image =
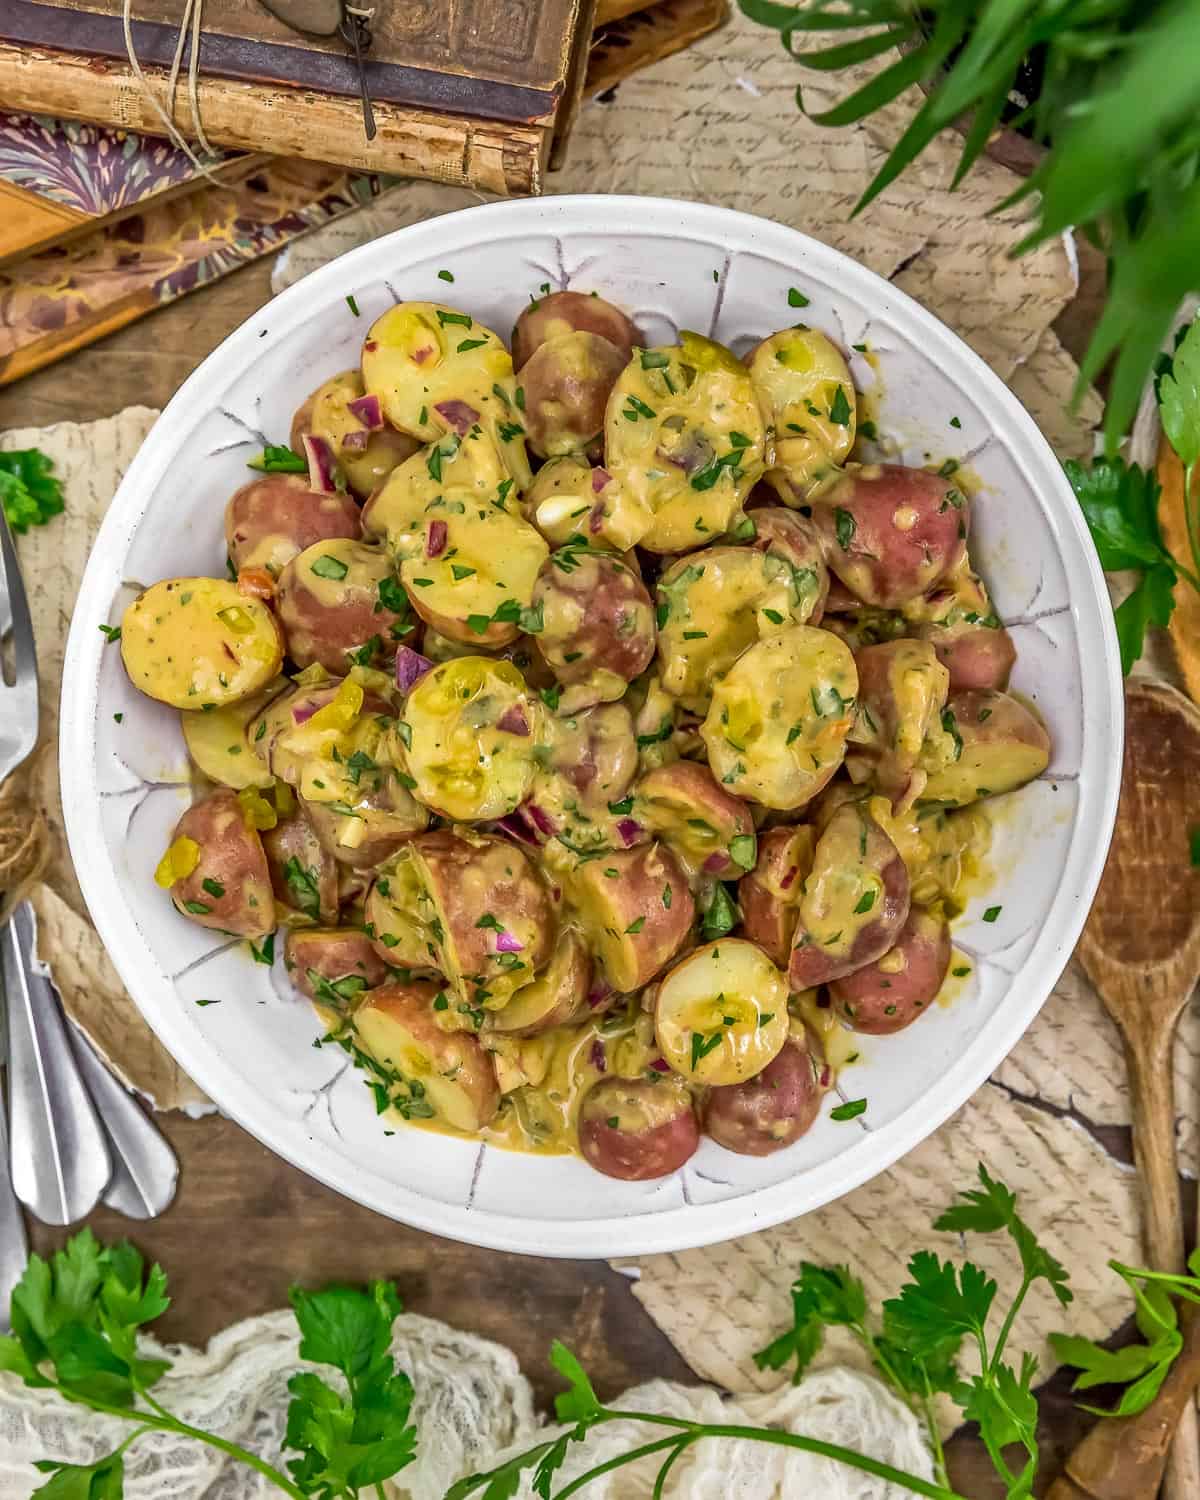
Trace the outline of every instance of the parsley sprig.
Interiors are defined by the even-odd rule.
[[[43,525],[64,510],[63,485],[53,474],[54,462],[38,449],[0,451],[0,497],[9,525],[15,533],[24,534],[30,527]]]
[[[35,1466],[49,1478],[33,1494],[43,1500],[123,1500],[125,1452],[147,1431],[168,1431],[206,1444],[255,1470],[292,1500],[352,1500],[368,1487],[377,1487],[413,1460],[417,1430],[408,1422],[413,1389],[405,1375],[396,1373],[388,1349],[400,1303],[391,1283],[376,1283],[367,1291],[338,1287],[310,1293],[294,1287],[290,1296],[301,1331],[300,1358],[338,1369],[346,1390],[333,1388],[314,1372],[302,1371],[291,1378],[286,1444],[300,1455],[288,1463],[290,1478],[264,1459],[217,1434],[197,1428],[170,1413],[152,1392],[171,1362],[138,1355],[138,1333],[169,1307],[166,1276],[157,1264],[147,1268],[141,1254],[127,1242],[104,1247],[85,1229],[47,1260],[34,1254],[11,1298],[12,1336],[0,1337],[0,1369],[14,1372],[29,1387],[55,1390],[67,1402],[128,1420],[134,1429],[113,1451],[84,1466],[48,1459]]]

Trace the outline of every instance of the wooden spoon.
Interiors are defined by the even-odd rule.
[[[1200,712],[1183,695],[1163,683],[1132,681],[1126,691],[1127,728],[1120,806],[1105,872],[1076,954],[1124,1039],[1131,1086],[1134,1150],[1143,1193],[1145,1250],[1151,1268],[1174,1271],[1184,1269],[1184,1237],[1176,1155],[1172,1057],[1178,1020],[1200,976],[1200,871],[1191,867],[1189,831],[1200,826]],[[1155,1457],[1148,1449],[1129,1473],[1137,1473],[1138,1485],[1112,1489],[1112,1438],[1097,1439],[1095,1471],[1083,1465],[1091,1434],[1067,1466],[1083,1493],[1104,1500],[1154,1500],[1162,1473],[1165,1435]],[[1200,1495],[1200,1447],[1194,1402],[1180,1400],[1178,1428],[1165,1469],[1167,1500],[1197,1500]],[[1144,1426],[1129,1418],[1126,1442],[1145,1449]],[[1061,1490],[1060,1500],[1079,1491]]]

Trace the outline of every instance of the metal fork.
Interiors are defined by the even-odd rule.
[[[7,520],[0,505],[0,558],[5,586],[0,604],[0,637],[13,630],[14,680],[11,686],[0,680],[0,781],[18,767],[29,756],[37,740],[39,703],[34,640],[28,604],[18,568],[15,548]],[[29,1256],[23,1217],[10,1176],[10,1154],[4,1111],[0,1106],[0,1332],[9,1328],[10,1293],[22,1274]],[[2,994],[0,990],[0,1066],[7,1061],[8,1039]]]

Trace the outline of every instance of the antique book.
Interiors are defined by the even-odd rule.
[[[92,123],[0,111],[0,265],[91,232],[145,208],[151,201],[160,204],[205,183],[188,157],[165,140]],[[265,158],[254,154],[228,153],[209,167],[210,175],[227,184],[248,176]]]
[[[394,0],[377,8],[366,74],[379,131],[372,141],[364,137],[357,71],[344,42],[300,37],[253,0],[206,0],[200,50],[200,112],[207,137],[222,148],[315,157],[364,170],[429,178],[508,195],[540,192],[552,145],[558,158],[584,92],[611,86],[612,75],[674,50],[667,34],[673,29],[686,43],[715,21],[700,26],[688,6],[700,4],[711,19],[718,0],[664,0],[656,35],[654,50],[607,40],[611,27],[631,24],[624,0],[603,0],[606,82],[594,87],[587,72],[598,0]],[[0,97],[10,109],[101,121],[142,132],[161,133],[162,125],[127,59],[122,27],[122,0],[4,0],[0,7]],[[137,0],[131,36],[146,77],[164,107],[180,6],[177,0]],[[174,120],[189,140],[195,133],[187,89],[179,87],[170,103]],[[614,65],[618,50],[629,63],[623,70]]]

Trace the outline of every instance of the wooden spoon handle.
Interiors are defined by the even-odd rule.
[[[1167,1450],[1180,1417],[1196,1409],[1191,1397],[1200,1379],[1200,1318],[1195,1307],[1188,1305],[1183,1311],[1184,1345],[1153,1403],[1136,1416],[1101,1420],[1077,1446],[1066,1462],[1064,1472],[1049,1489],[1045,1500],[1154,1500],[1163,1476]]]
[[[1200,1377],[1200,1319],[1189,1317],[1184,1349],[1153,1405],[1136,1417],[1102,1421],[1077,1448],[1046,1500],[1154,1500],[1161,1482],[1168,1500],[1196,1500],[1200,1495],[1200,1438],[1191,1393]],[[1127,1059],[1131,1086],[1134,1148],[1144,1198],[1144,1238],[1148,1262],[1153,1269],[1180,1270],[1184,1262],[1184,1240],[1174,1132],[1174,1094],[1171,1062],[1173,1035],[1152,1027],[1127,1036]]]
[[[1143,1234],[1148,1265],[1155,1270],[1178,1271],[1184,1270],[1184,1232],[1176,1153],[1174,1090],[1172,1060],[1174,1036],[1155,1027],[1125,1037],[1131,1096],[1134,1154],[1142,1189],[1144,1213]]]

